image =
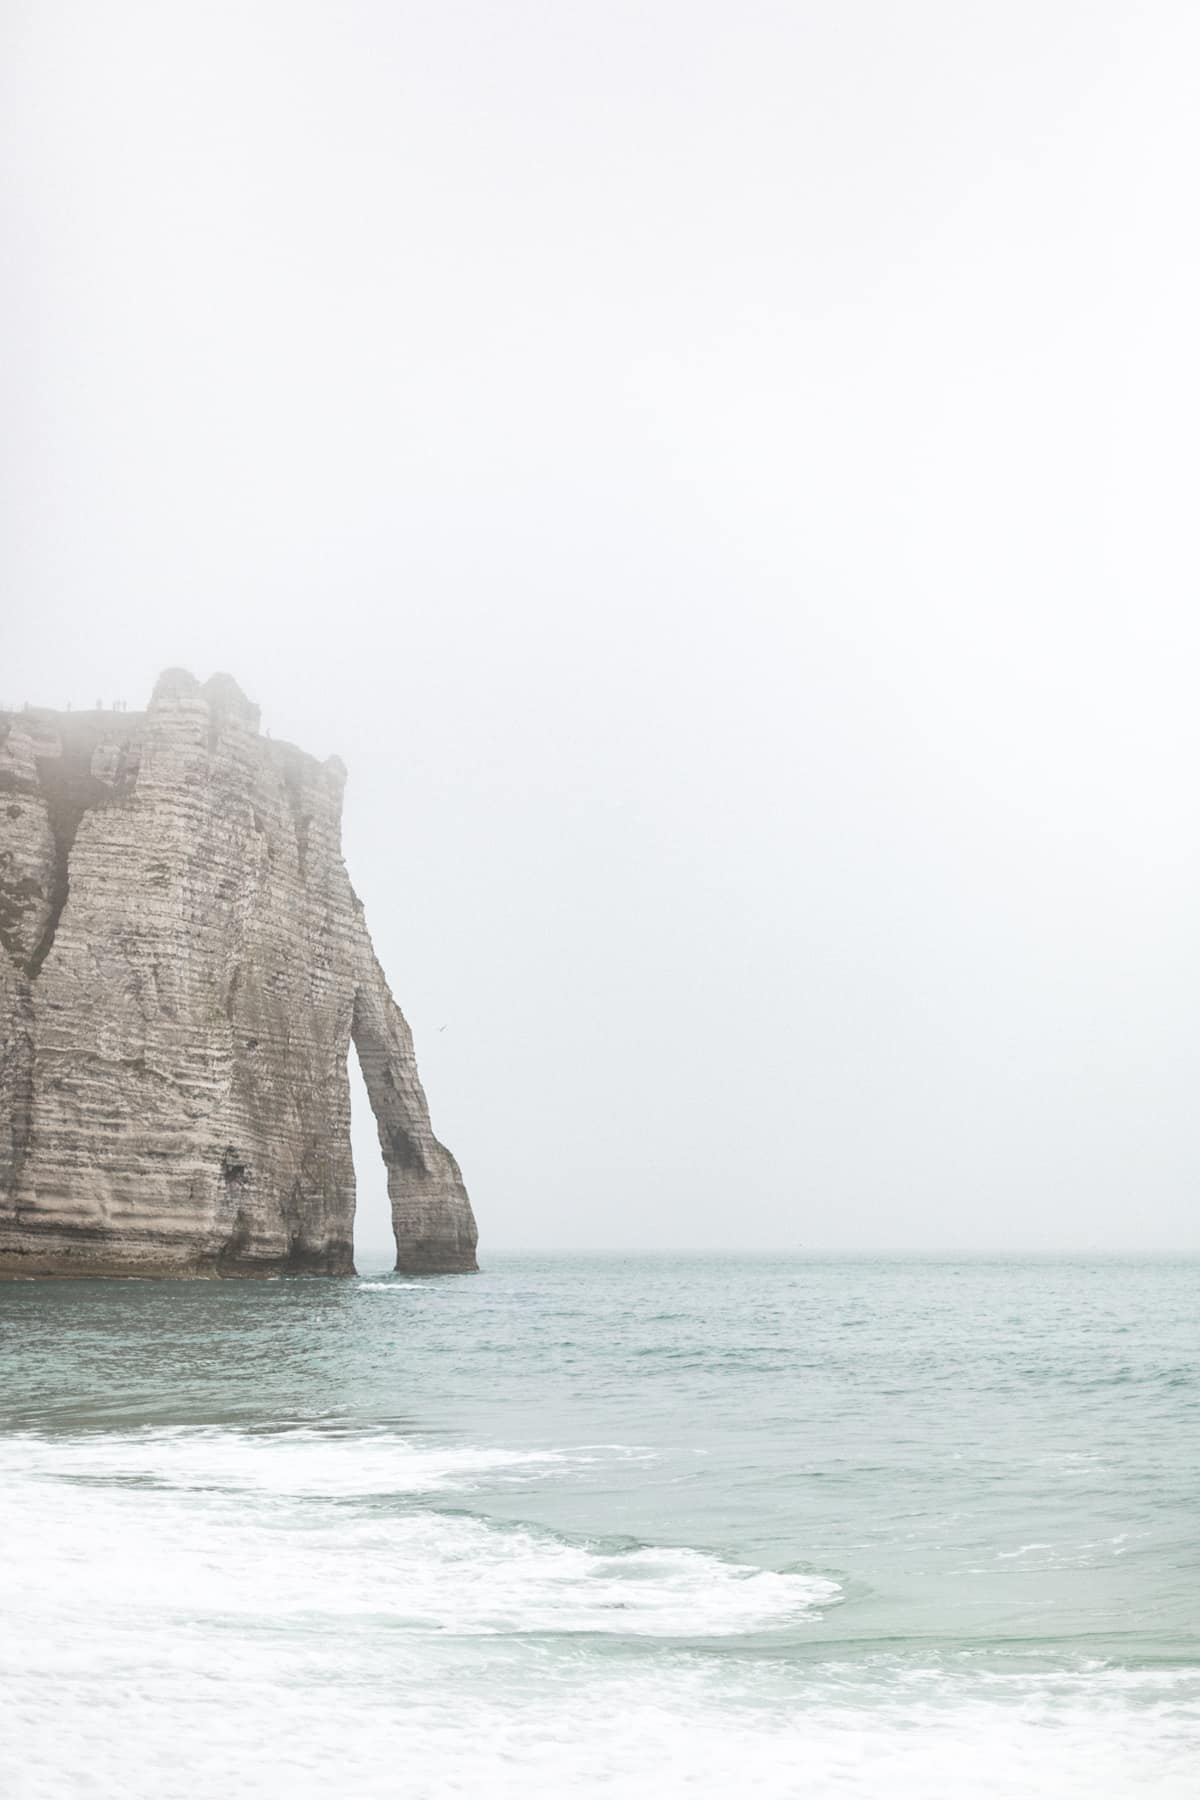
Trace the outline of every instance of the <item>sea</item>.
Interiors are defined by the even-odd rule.
[[[0,1286],[0,1790],[8,1800],[236,1800],[267,1795],[319,1800],[753,1796],[758,1800],[1195,1800],[1200,1791],[1200,1260],[491,1254],[478,1275],[412,1280],[366,1264],[356,1279],[249,1282],[14,1282]]]

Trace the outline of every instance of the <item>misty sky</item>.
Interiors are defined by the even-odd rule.
[[[142,706],[161,666],[233,671],[277,735],[349,763],[345,849],[387,972],[411,1021],[438,1131],[459,1155],[489,1247],[1171,1248],[1200,1246],[1200,609],[1197,590],[1200,8],[1099,0],[792,0],[429,1],[5,0],[0,22],[4,277],[0,290],[4,479],[0,701]],[[383,1177],[364,1101],[355,1124],[364,1243],[385,1238]]]

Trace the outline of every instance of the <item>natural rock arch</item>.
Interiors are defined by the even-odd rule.
[[[259,714],[228,675],[200,685],[184,670],[163,675],[145,714],[27,712],[0,716],[0,1274],[196,1274],[349,1273],[353,1267],[354,1174],[349,1135],[348,1046],[353,1035],[380,1134],[400,1268],[427,1273],[475,1268],[475,1224],[456,1161],[433,1135],[407,1024],[389,991],[341,857],[340,830],[345,768],[259,734]]]

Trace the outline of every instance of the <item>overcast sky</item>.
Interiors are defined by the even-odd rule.
[[[1178,1248],[1200,1246],[1200,608],[1198,604],[1200,8],[1134,0],[719,0],[322,0],[3,0],[3,496],[0,700],[142,705],[161,666],[233,671],[277,735],[348,762],[346,855],[392,984],[412,1023],[437,1129],[463,1162],[487,1250],[508,1247]],[[364,1242],[384,1237],[383,1178],[364,1101],[356,1125]]]

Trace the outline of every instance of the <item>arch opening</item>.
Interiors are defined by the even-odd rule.
[[[381,1156],[376,1123],[357,1054],[351,1045],[347,1066],[350,1094],[351,1120],[351,1145],[354,1168],[356,1196],[354,1223],[354,1260],[359,1273],[377,1273],[393,1268],[396,1258],[386,1167]]]

